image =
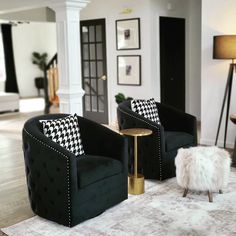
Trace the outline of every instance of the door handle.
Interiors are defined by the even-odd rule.
[[[98,79],[105,80],[103,81],[107,80],[107,76],[106,75],[103,75]]]

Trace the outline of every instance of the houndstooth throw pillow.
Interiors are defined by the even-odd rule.
[[[131,107],[132,111],[133,111],[139,114],[150,120],[159,124],[160,124],[160,120],[159,118],[158,111],[154,98],[147,100],[138,99],[134,100],[131,101]]]
[[[78,121],[76,114],[75,115],[71,115],[63,118],[51,120],[43,120],[39,121],[43,124],[43,129],[44,135],[51,139],[53,141],[57,143],[61,146],[65,148],[69,151],[77,156],[78,155],[83,155],[84,153],[83,147],[80,135]]]

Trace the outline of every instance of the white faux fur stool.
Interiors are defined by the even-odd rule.
[[[179,149],[175,161],[177,182],[180,186],[184,188],[184,192],[183,197],[187,197],[188,189],[200,191],[208,191],[209,202],[213,202],[212,192],[215,191],[222,193],[222,189],[227,186],[229,178],[230,171],[231,159],[228,152],[222,149],[213,146],[211,147],[195,147],[184,149],[183,148]]]

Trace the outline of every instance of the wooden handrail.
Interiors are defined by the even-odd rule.
[[[46,70],[48,70],[52,65],[57,64],[57,52],[48,63],[46,66]]]
[[[52,58],[46,66],[45,64],[44,75],[44,86],[45,102],[45,106],[44,113],[47,114],[49,113],[50,105],[51,107],[52,103],[49,98],[48,87],[48,73],[49,69],[53,68],[53,67],[57,66],[57,52]]]

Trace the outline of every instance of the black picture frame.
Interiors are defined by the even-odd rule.
[[[122,19],[116,20],[116,49],[119,50],[136,50],[141,48],[140,29],[140,18],[131,18],[129,19]]]
[[[139,86],[141,86],[141,55],[118,55],[117,58],[117,84],[120,85]]]

